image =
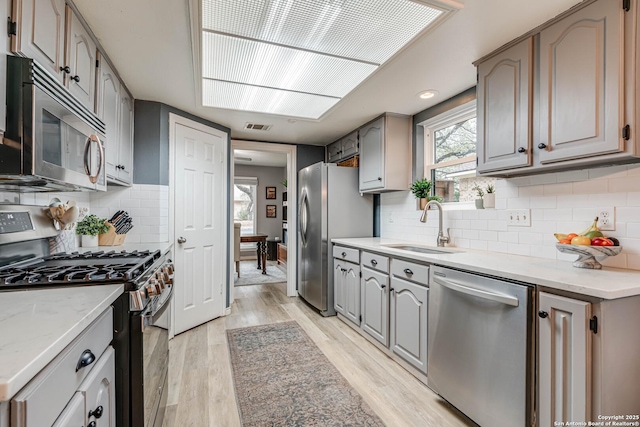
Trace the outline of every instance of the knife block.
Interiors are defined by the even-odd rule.
[[[125,240],[126,234],[117,234],[113,225],[107,221],[104,223],[110,228],[107,232],[99,235],[99,246],[115,246],[123,244]]]

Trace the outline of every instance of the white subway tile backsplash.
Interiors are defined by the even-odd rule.
[[[526,244],[510,243],[508,245],[508,251],[510,254],[519,255],[527,255],[527,256],[531,254],[531,249],[530,245]]]
[[[637,176],[631,177],[625,176],[625,177],[610,179],[608,181],[608,192],[631,192],[640,191],[640,180]]]
[[[604,193],[608,191],[608,179],[595,179],[586,181],[576,182],[573,183],[573,194],[585,194],[587,195],[593,193]]]
[[[630,238],[640,238],[640,222],[636,223],[627,223],[626,226],[626,236]]]
[[[485,241],[492,242],[497,242],[498,240],[498,232],[496,231],[482,230],[478,232],[478,238]]]
[[[469,248],[471,249],[478,250],[487,251],[488,246],[488,242],[487,241],[477,240],[470,240],[469,244],[470,242]]]
[[[556,208],[557,200],[557,196],[546,196],[544,197],[532,197],[530,200],[530,206],[528,207],[535,208]]]
[[[594,168],[589,170],[589,179],[605,178],[609,179],[614,178],[618,178],[623,177],[627,175],[627,166],[621,165],[623,166],[616,166],[602,167]]]
[[[543,185],[543,192],[544,196],[556,196],[571,195],[573,192],[573,184],[570,182],[565,182],[563,183],[559,183],[553,184]]]
[[[511,231],[507,232],[498,232],[498,240],[501,242],[514,243],[518,243],[518,232],[512,231],[514,232]]]

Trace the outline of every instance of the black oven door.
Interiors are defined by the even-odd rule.
[[[132,379],[132,387],[139,389],[137,394],[134,389],[132,395],[133,425],[140,425],[146,427],[161,427],[163,423],[168,391],[168,372],[170,308],[174,287],[170,287],[157,299],[149,304],[148,308],[134,316],[139,318],[134,322],[140,325],[142,340],[142,378],[135,378],[135,373]],[[142,391],[137,383],[142,379]],[[135,421],[137,417],[142,423]]]

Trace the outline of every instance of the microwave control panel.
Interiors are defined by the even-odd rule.
[[[29,212],[0,212],[0,234],[5,234],[26,231],[35,230]]]

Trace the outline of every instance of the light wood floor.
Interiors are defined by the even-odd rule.
[[[167,410],[164,427],[240,426],[231,373],[225,330],[230,329],[292,320],[296,320],[327,357],[362,396],[388,427],[412,426],[437,427],[471,426],[471,423],[396,363],[336,317],[324,318],[309,308],[301,299],[286,297],[286,283],[235,287],[235,298],[230,315],[212,321],[177,336],[170,343],[169,390]]]

